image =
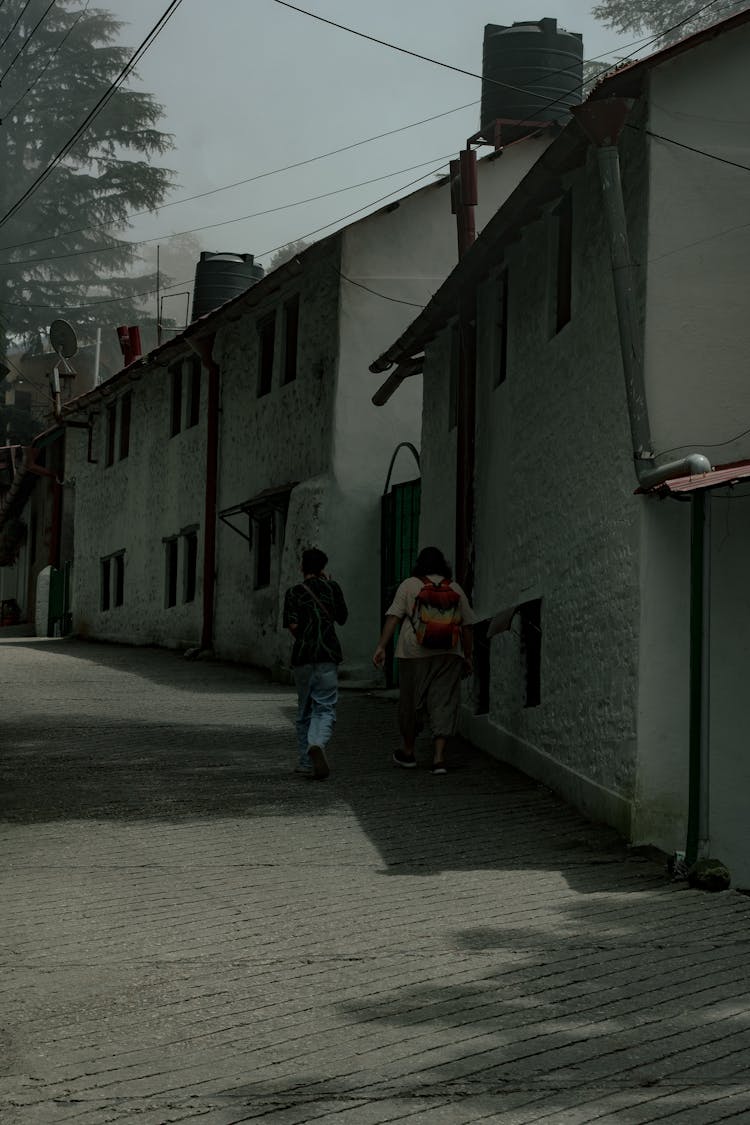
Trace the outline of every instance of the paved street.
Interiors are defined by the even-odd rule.
[[[0,642],[2,778],[1,874],[0,1118],[5,1125],[201,1122],[212,1125],[320,1123],[324,1125],[470,1125],[583,1125],[590,1123],[697,1125],[750,1120],[750,899],[733,892],[709,896],[669,882],[661,868],[586,822],[540,786],[468,749],[453,754],[458,768],[446,778],[393,769],[395,704],[376,695],[344,695],[328,782],[315,783],[293,776],[293,695],[246,668],[186,661],[174,652],[16,638]]]

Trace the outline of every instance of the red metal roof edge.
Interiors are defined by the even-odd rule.
[[[660,494],[665,495],[672,495],[707,490],[713,488],[731,485],[736,482],[750,480],[750,460],[744,460],[715,467],[708,473],[671,478],[647,489],[637,489],[636,491],[646,495]]]

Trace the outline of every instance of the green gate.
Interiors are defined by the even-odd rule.
[[[409,443],[401,443],[394,452],[389,469],[381,506],[381,617],[384,617],[398,586],[403,579],[409,576],[418,552],[421,482],[418,478],[389,487],[394,463],[400,449],[406,447],[411,451],[419,468],[419,459],[416,449]],[[394,658],[392,645],[385,666],[387,687],[397,686],[397,666]]]

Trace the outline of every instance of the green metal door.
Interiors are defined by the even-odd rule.
[[[381,550],[382,570],[381,609],[383,618],[401,581],[409,576],[418,552],[419,519],[420,513],[421,481],[416,479],[395,485],[382,499],[382,519]],[[397,667],[391,651],[386,662],[386,682],[389,687],[397,685]]]

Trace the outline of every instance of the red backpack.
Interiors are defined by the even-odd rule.
[[[452,586],[449,579],[443,578],[438,584],[429,579],[423,580],[423,586],[415,598],[412,621],[417,643],[429,649],[451,650],[457,646],[461,624],[460,595]]]

